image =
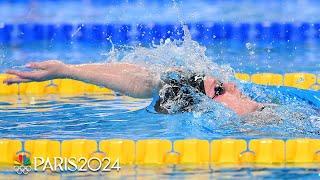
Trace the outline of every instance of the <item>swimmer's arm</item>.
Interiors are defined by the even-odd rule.
[[[107,63],[105,64],[95,64],[73,65],[69,65],[66,72],[68,78],[74,79],[90,83],[107,87],[115,91],[120,92],[124,94],[132,97],[141,98],[152,98],[152,91],[157,91],[159,88],[159,78],[147,69],[144,67],[132,64],[126,63]]]
[[[63,64],[62,62],[56,61],[44,61],[46,62],[35,63],[31,63],[26,66],[35,70],[34,71],[28,72],[23,72],[11,70],[7,73],[16,75],[18,77],[6,79],[5,82],[8,84],[35,81],[43,81],[52,79],[63,78],[68,78],[78,80],[85,82],[107,87],[113,90],[124,94],[130,96],[138,98],[148,98],[152,97],[152,92],[158,90],[159,86],[159,78],[147,69],[141,66],[125,63],[116,63],[94,64],[70,65]]]

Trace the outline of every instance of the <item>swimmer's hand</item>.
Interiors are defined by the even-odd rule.
[[[63,73],[67,66],[63,63],[59,61],[55,60],[50,60],[48,61],[40,62],[36,62],[30,63],[25,66],[28,68],[33,69],[33,71],[22,71],[10,70],[6,72],[6,73],[17,76],[15,77],[9,78],[5,80],[4,79],[4,83],[8,84],[8,85],[16,83],[30,82],[33,81],[42,81],[49,80],[57,78],[61,78],[65,77],[64,73]]]

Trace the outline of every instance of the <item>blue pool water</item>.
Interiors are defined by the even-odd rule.
[[[70,22],[75,23],[95,22],[106,23],[137,23],[146,22],[144,23],[157,22],[165,23],[172,22],[178,22],[182,19],[188,22],[213,21],[216,22],[313,22],[318,22],[320,18],[318,9],[319,1],[313,0],[283,0],[279,1],[275,0],[260,0],[259,2],[252,0],[242,0],[238,1],[232,0],[227,1],[215,0],[203,0],[199,1],[185,0],[159,0],[155,1],[139,0],[121,0],[117,1],[89,0],[73,0],[69,1],[55,0],[22,0],[22,3],[12,3],[13,1],[19,2],[19,0],[8,1],[2,0],[0,8],[0,22],[17,22],[21,23],[30,22],[36,22],[41,23],[45,22],[58,23]]]
[[[318,61],[320,58],[320,43],[316,41],[308,42],[274,42],[254,41],[242,42],[235,40],[229,40],[227,41],[215,41],[210,45],[202,45],[207,48],[206,55],[211,58],[215,62],[221,65],[228,64],[237,72],[253,73],[260,72],[286,73],[293,72],[307,72],[319,74],[320,65]],[[40,61],[46,59],[60,59],[67,63],[75,64],[84,63],[88,63],[105,62],[110,55],[111,46],[110,42],[98,43],[80,43],[76,41],[74,42],[62,43],[38,42],[15,45],[0,45],[0,72],[3,72],[9,68],[18,68],[28,62],[33,61]],[[117,49],[121,52],[125,52],[132,51],[136,45],[117,46]]]
[[[273,102],[285,104],[279,110],[287,121],[272,124],[244,125],[237,121],[237,117],[224,108],[214,105],[208,112],[167,115],[148,113],[145,109],[150,103],[152,99],[134,99],[119,95],[85,95],[77,97],[62,97],[55,95],[44,97],[33,96],[29,97],[1,97],[0,102],[1,118],[0,133],[1,137],[6,137],[27,139],[32,138],[46,138],[59,139],[82,138],[100,139],[107,138],[127,138],[131,139],[158,138],[176,139],[187,138],[197,138],[212,139],[226,137],[245,138],[270,137],[281,138],[304,137],[319,137],[320,120],[318,104],[303,103],[303,99],[294,100],[298,94],[306,94],[319,96],[319,92],[307,91],[300,91],[288,88],[272,88],[242,83],[238,85],[250,96],[261,102]],[[229,64],[237,72],[295,72],[303,70],[307,72],[317,73],[318,65],[317,61],[298,61],[304,58],[308,58],[308,54],[314,54],[309,60],[318,56],[315,52],[319,47],[315,44],[309,49],[307,44],[280,43],[276,44],[252,43],[252,48],[248,47],[248,43],[216,41],[215,45],[207,47],[206,55],[208,59],[221,65]],[[2,67],[2,71],[9,68],[22,69],[24,64],[32,60],[55,59],[62,59],[67,63],[75,63],[73,64],[110,61],[110,46],[101,44],[94,46],[84,43],[76,43],[68,45],[61,44],[49,47],[44,44],[35,43],[31,45],[24,45],[15,47],[7,46],[2,49],[4,59]],[[188,57],[184,54],[174,53],[179,50],[177,46],[163,47],[148,48],[141,52],[137,47],[118,47],[118,59],[125,59],[134,55],[140,57],[152,54],[159,56],[153,59],[153,63],[164,63],[168,61],[155,62],[157,58],[169,58],[163,54],[169,53],[174,55],[177,60],[182,57]],[[305,119],[301,120],[288,116],[293,110],[306,115]],[[295,51],[298,47],[305,50]],[[291,59],[286,57],[291,53]],[[181,63],[188,63],[183,59]],[[244,59],[249,59],[246,64]]]

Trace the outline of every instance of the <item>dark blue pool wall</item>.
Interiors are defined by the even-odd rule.
[[[148,24],[89,24],[69,24],[71,23],[56,24],[24,23],[26,24],[3,24],[0,28],[0,43],[27,43],[33,41],[92,41],[99,42],[111,40],[115,43],[122,44],[132,42],[149,42],[153,41],[156,43],[163,39],[171,38],[172,39],[182,39],[184,35],[181,24],[160,24],[156,23]],[[238,40],[243,41],[252,40],[275,41],[298,41],[315,40],[320,39],[320,23],[270,23],[224,23],[204,22],[186,24],[190,29],[193,39],[202,42],[210,42],[216,40]]]

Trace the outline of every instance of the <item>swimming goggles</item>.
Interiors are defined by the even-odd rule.
[[[217,82],[214,88],[214,92],[215,91],[213,98],[212,96],[212,99],[216,97],[225,93],[225,87],[223,86],[223,82],[222,82],[218,80],[217,81]]]

